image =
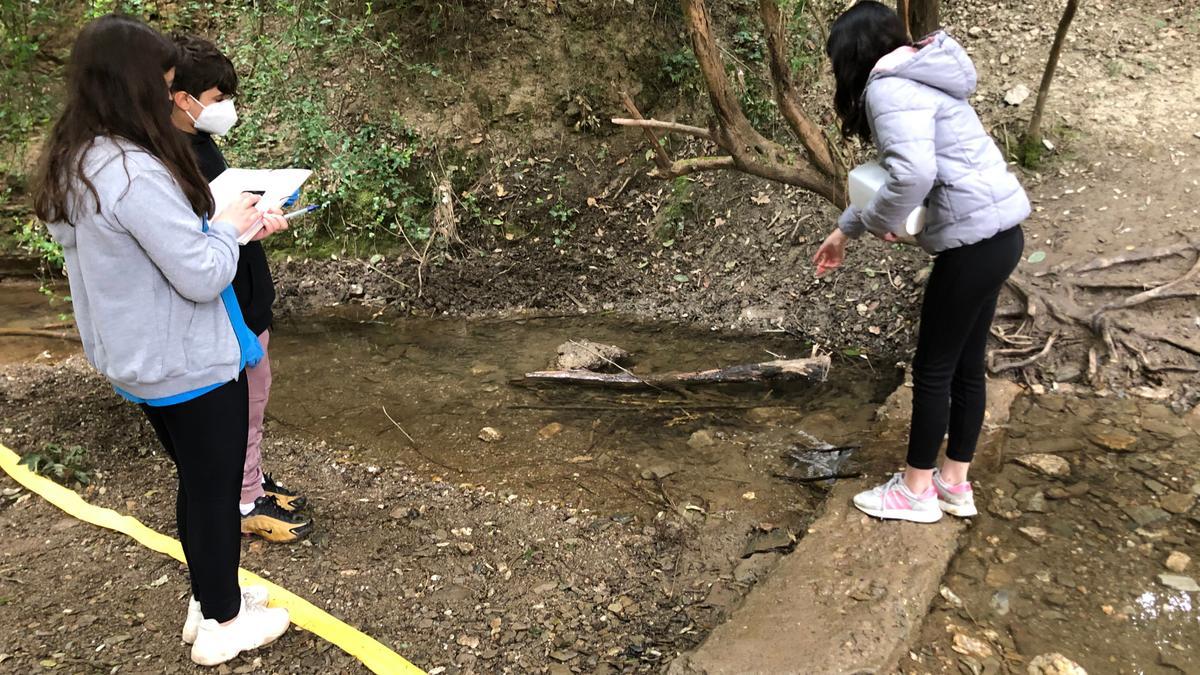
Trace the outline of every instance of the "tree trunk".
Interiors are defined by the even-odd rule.
[[[830,367],[830,359],[827,355],[817,357],[746,364],[695,372],[675,372],[640,376],[630,372],[608,373],[574,370],[538,371],[525,374],[524,379],[530,382],[543,382],[639,388],[656,388],[664,386],[724,384],[756,382],[768,383],[801,380],[824,380]]]
[[[766,137],[755,128],[743,110],[737,94],[729,79],[705,0],[679,0],[698,66],[706,87],[713,113],[706,128],[696,126],[643,118],[631,98],[622,93],[622,102],[632,117],[611,119],[614,124],[640,128],[654,149],[656,168],[652,175],[661,178],[672,178],[712,170],[734,170],[802,188],[819,196],[839,208],[847,206],[844,159],[817,120],[804,111],[802,92],[793,83],[788,58],[787,34],[777,0],[759,0],[760,18],[764,25],[771,76],[780,113],[800,143],[801,152]],[[715,145],[719,154],[672,160],[658,142],[656,131],[689,135]]]
[[[1039,88],[1035,106],[1025,137],[1025,147],[1034,147],[1042,142],[1041,126],[1044,108],[1054,74],[1056,70],[1062,47],[1078,6],[1078,0],[1068,0],[1059,23]]]
[[[910,34],[915,41],[932,33],[940,28],[940,0],[907,0],[903,3],[907,6],[907,22]]]

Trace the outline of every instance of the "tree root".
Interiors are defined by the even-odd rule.
[[[1000,364],[996,364],[993,357],[999,353],[995,351],[989,354],[989,369],[994,375],[1008,370],[1027,367],[1035,363],[1049,354],[1059,337],[1059,333],[1053,333],[1046,341],[1042,349],[1032,356],[1025,359]]]
[[[0,329],[0,337],[22,337],[52,339],[80,342],[81,340],[77,333],[36,329],[22,329],[8,328],[6,329]]]

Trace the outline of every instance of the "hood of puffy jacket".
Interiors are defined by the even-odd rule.
[[[938,32],[917,45],[917,53],[893,68],[874,72],[870,78],[897,77],[911,80],[939,90],[957,99],[966,100],[976,89],[977,75],[974,65],[963,47],[946,32]]]

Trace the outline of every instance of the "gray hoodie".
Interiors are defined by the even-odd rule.
[[[869,78],[865,93],[866,109],[881,161],[890,177],[864,210],[851,206],[839,218],[839,226],[848,236],[857,237],[867,230],[878,234],[894,230],[914,208],[923,204],[927,207],[925,228],[916,241],[931,254],[983,241],[1022,222],[1030,213],[1030,203],[1016,176],[1009,172],[1003,156],[967,100],[976,88],[976,70],[962,46],[942,31],[921,45],[918,51],[906,59],[885,58]]]
[[[236,379],[241,365],[239,345],[220,294],[233,280],[239,253],[236,228],[227,222],[212,223],[206,233],[174,177],[158,159],[131,143],[100,136],[84,154],[83,169],[98,191],[100,207],[82,184],[74,186],[73,224],[48,223],[52,236],[63,246],[74,312],[86,356],[116,387],[145,400],[164,399]]]

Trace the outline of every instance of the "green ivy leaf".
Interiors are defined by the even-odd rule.
[[[690,281],[690,277],[685,274],[676,274],[673,278],[675,282],[684,283]]]
[[[1046,259],[1047,255],[1044,251],[1039,250],[1031,254],[1028,258],[1028,262],[1031,264],[1037,264],[1042,262]]]

